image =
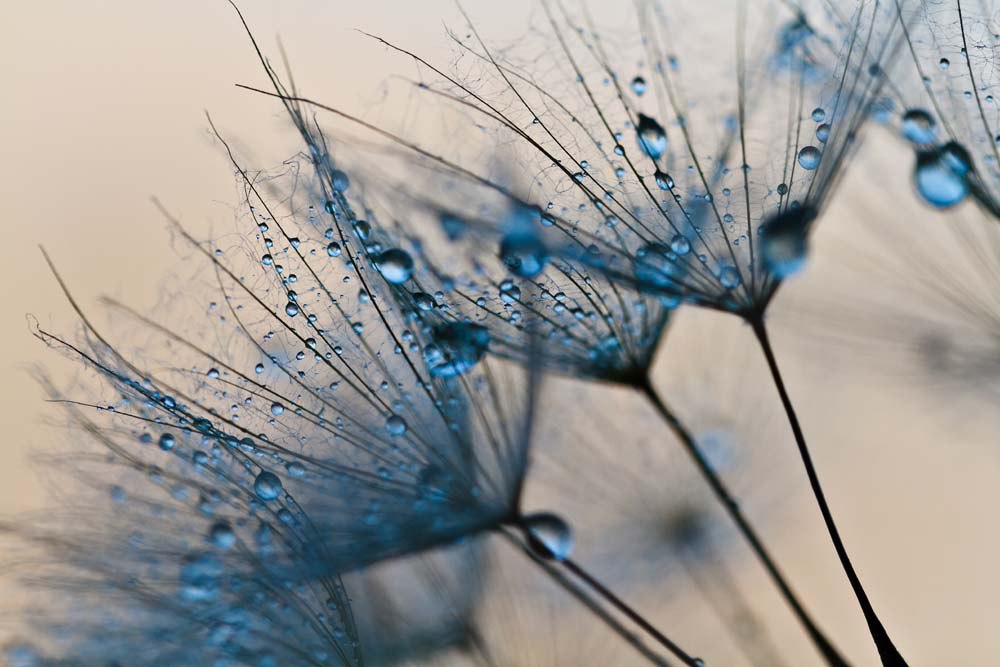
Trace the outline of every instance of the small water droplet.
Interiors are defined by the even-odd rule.
[[[528,545],[535,554],[541,558],[561,561],[569,557],[573,547],[573,537],[571,529],[563,519],[554,514],[542,512],[531,514],[522,518],[521,524],[526,536]]]
[[[645,79],[641,76],[637,76],[631,81],[631,86],[634,93],[638,96],[642,96],[645,92],[647,88],[647,83]]]
[[[675,187],[675,183],[671,176],[664,172],[657,170],[654,175],[654,178],[657,185],[661,190],[671,190]]]

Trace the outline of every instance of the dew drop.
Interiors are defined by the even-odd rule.
[[[655,119],[640,113],[637,128],[637,136],[640,149],[647,155],[655,160],[660,158],[665,151],[667,146],[667,139],[666,134],[663,128]]]
[[[431,375],[446,378],[455,377],[466,373],[480,361],[487,351],[490,341],[489,330],[483,326],[467,322],[450,322],[433,328],[433,342],[425,347],[423,354]]]
[[[386,428],[390,435],[396,436],[403,435],[407,430],[407,423],[403,418],[394,414],[386,419]]]
[[[691,250],[690,240],[685,235],[678,234],[673,237],[670,244],[670,249],[679,256],[687,255]]]
[[[402,249],[394,248],[381,253],[376,259],[376,266],[386,281],[392,284],[401,284],[409,280],[413,273],[414,263],[410,255]]]
[[[905,138],[917,145],[929,145],[934,143],[936,138],[936,124],[932,116],[926,111],[922,109],[910,109],[905,112],[902,119],[902,133]]]
[[[278,402],[272,402],[270,409],[272,414],[276,416],[280,416],[284,412],[285,408],[284,405]]]
[[[539,558],[561,561],[569,557],[573,547],[573,537],[571,529],[565,521],[557,515],[543,512],[531,514],[522,518],[521,525],[525,533],[529,547]]]
[[[350,187],[350,180],[347,174],[343,171],[338,169],[333,169],[331,175],[331,179],[333,187],[337,192],[343,193]]]
[[[299,312],[299,306],[290,300],[285,306],[285,310],[286,314],[290,317],[295,317]]]
[[[631,81],[631,86],[634,93],[638,96],[642,96],[645,92],[647,88],[647,83],[645,79],[641,76],[637,76]]]
[[[256,477],[254,483],[254,490],[258,498],[265,501],[277,499],[282,492],[282,482],[278,476],[266,470],[259,473]]]
[[[962,201],[968,193],[969,187],[967,176],[971,168],[971,161],[966,151],[958,144],[951,142],[942,148],[918,153],[914,176],[914,181],[917,191],[926,202],[937,208],[947,208],[955,205]]]
[[[671,176],[664,172],[657,170],[654,175],[654,178],[657,185],[661,190],[671,190],[675,187],[675,183]]]
[[[720,283],[727,289],[732,289],[738,287],[741,283],[740,275],[736,268],[730,266],[726,266],[721,269],[719,276]]]
[[[172,434],[168,433],[163,433],[160,437],[158,442],[160,447],[163,451],[170,451],[174,447],[176,442],[175,438]]]
[[[236,537],[230,524],[224,521],[219,521],[212,525],[209,535],[209,539],[210,543],[222,549],[228,549],[235,545],[236,541]]]
[[[815,211],[810,207],[804,206],[789,209],[765,221],[760,229],[762,259],[766,270],[778,278],[785,278],[799,271],[805,264],[807,253],[807,234],[811,223],[815,218]]]
[[[820,162],[821,156],[821,152],[815,147],[810,145],[802,148],[798,154],[798,162],[803,169],[809,170],[813,170],[817,168]]]
[[[500,255],[504,263],[510,271],[519,276],[528,278],[537,276],[542,272],[549,259],[548,251],[537,234],[530,232],[514,231],[506,235],[501,242]]]

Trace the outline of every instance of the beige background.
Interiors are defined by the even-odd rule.
[[[0,470],[0,510],[7,514],[39,505],[41,481],[29,465],[29,451],[61,437],[42,423],[51,411],[28,371],[41,363],[60,379],[73,369],[31,336],[25,315],[30,313],[55,331],[76,332],[75,320],[35,246],[44,243],[84,306],[97,310],[96,297],[106,292],[138,306],[152,304],[175,256],[161,218],[148,201],[155,194],[191,228],[206,236],[230,224],[234,188],[229,168],[207,136],[204,109],[266,165],[292,152],[288,132],[274,104],[232,87],[235,82],[262,83],[261,73],[233,11],[222,1],[61,0],[44,3],[2,3],[0,53],[4,81],[0,107],[0,199],[3,203],[3,304],[0,331],[0,422],[4,458]],[[853,373],[849,359],[830,364],[804,361],[811,354],[830,359],[818,346],[797,345],[794,311],[776,319],[778,343],[844,535],[877,606],[912,665],[1000,665],[1000,577],[996,514],[1000,493],[996,423],[957,421],[947,406],[889,374]],[[339,106],[377,118],[384,106],[383,83],[390,72],[411,72],[412,65],[352,31],[356,27],[376,31],[447,64],[449,51],[441,22],[460,23],[450,2],[244,0],[241,7],[273,54],[275,34],[282,36],[302,89]],[[863,628],[795,465],[780,465],[762,474],[766,534],[807,599],[858,665],[875,664]],[[790,665],[815,664],[812,655],[748,555],[741,551],[733,566],[744,573],[748,596],[776,619],[772,634],[788,651]],[[893,196],[897,215],[923,225],[937,222],[909,196],[905,171],[875,185],[863,162],[845,183],[841,196]],[[489,32],[519,28],[528,2],[468,2],[476,21]],[[815,246],[820,256],[833,226],[859,224],[857,209],[840,202],[830,210]],[[666,604],[665,618],[682,635],[698,635],[683,605]],[[810,285],[820,280],[814,270],[791,289],[808,299]],[[892,142],[880,137],[879,152],[898,151],[901,165],[911,158]],[[775,400],[768,383],[760,382],[760,400]],[[791,439],[773,445],[793,456]],[[973,411],[997,411],[984,404]]]

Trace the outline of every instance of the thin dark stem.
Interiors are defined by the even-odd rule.
[[[849,667],[849,663],[845,660],[813,620],[800,601],[774,560],[741,510],[738,503],[696,442],[695,438],[661,397],[648,379],[639,387],[680,441],[715,495],[761,562],[774,583],[829,667]]]
[[[654,626],[640,614],[601,583],[573,560],[567,558],[559,561],[564,567],[628,618],[635,623],[689,667],[704,667],[703,661],[687,653]]]
[[[842,566],[865,616],[870,633],[879,653],[882,664],[886,667],[906,667],[907,663],[895,647],[866,594],[850,560],[828,505],[803,432],[793,405],[787,391],[774,354],[763,320],[759,317],[749,320],[761,346],[790,425],[814,495]]]
[[[528,546],[520,541],[508,530],[501,528],[499,532],[538,566],[557,584],[581,603],[614,632],[652,664],[658,667],[669,667],[669,663],[662,657],[647,647],[638,636],[626,628],[597,602],[551,563],[534,554]]]

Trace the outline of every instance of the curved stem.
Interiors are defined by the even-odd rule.
[[[835,549],[867,622],[870,633],[879,653],[882,664],[886,667],[906,667],[907,664],[892,642],[866,594],[850,560],[825,497],[800,424],[782,377],[762,318],[756,317],[749,321],[760,344],[784,408],[813,492]]]
[[[502,528],[498,531],[518,548],[533,562],[550,576],[552,580],[580,602],[614,632],[652,664],[661,667],[666,667],[670,664],[663,658],[646,646],[640,638],[626,628],[577,585],[550,563],[534,554],[528,546],[517,539],[507,530]]]
[[[849,667],[849,663],[844,659],[807,612],[776,563],[743,513],[735,499],[698,445],[694,437],[658,393],[648,380],[639,387],[682,444],[711,489],[760,561],[785,600],[829,667]]]

